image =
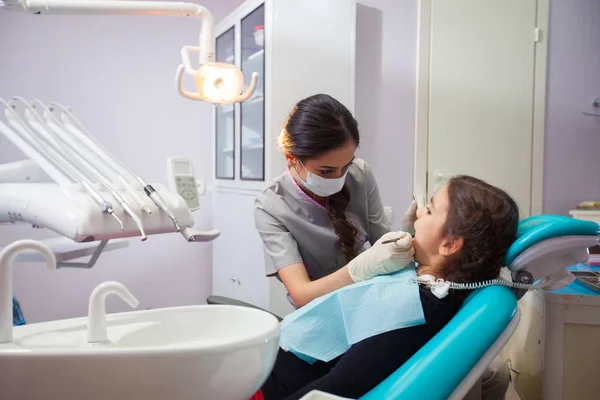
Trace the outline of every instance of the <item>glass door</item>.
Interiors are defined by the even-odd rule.
[[[235,108],[233,104],[224,104],[215,106],[215,111],[216,115],[215,122],[216,163],[215,170],[215,175],[216,179],[224,179],[233,180],[235,168]],[[221,62],[234,64],[234,42],[235,44],[234,26],[216,38],[216,42],[215,57],[217,62]]]
[[[251,81],[252,73],[256,72],[259,74],[256,88],[252,96],[240,105],[241,113],[240,150],[240,179],[262,181],[265,175],[264,139],[265,135],[264,128],[264,103],[264,75],[265,71],[264,64],[265,57],[264,50],[264,5],[261,5],[241,20],[241,67],[244,77],[245,86],[244,91],[246,90]]]

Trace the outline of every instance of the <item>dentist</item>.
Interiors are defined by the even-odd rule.
[[[287,289],[290,302],[298,309],[314,299],[350,284],[397,271],[413,261],[412,237],[405,232],[412,232],[418,204],[414,200],[406,214],[401,232],[390,232],[390,225],[386,218],[375,179],[368,163],[354,156],[360,141],[357,122],[348,109],[335,99],[325,94],[318,94],[299,101],[286,120],[280,136],[280,145],[288,164],[288,169],[259,195],[255,203],[255,224],[264,244],[267,276],[277,276]]]

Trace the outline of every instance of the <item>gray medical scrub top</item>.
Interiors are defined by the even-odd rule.
[[[336,271],[347,264],[340,247],[338,239],[330,222],[327,210],[307,195],[297,184],[288,170],[260,193],[255,202],[255,225],[264,243],[266,276],[273,276],[281,269],[292,264],[303,263],[311,280],[317,280]],[[378,189],[374,176],[368,164],[359,157],[349,167],[345,184],[350,193],[350,201],[347,213],[348,218],[358,229],[363,251],[378,240],[382,235],[390,231],[390,224],[385,216]]]

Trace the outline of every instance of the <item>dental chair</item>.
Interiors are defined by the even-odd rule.
[[[367,394],[360,400],[393,400],[423,398],[432,399],[463,399],[508,341],[518,326],[520,315],[517,302],[531,287],[551,291],[571,284],[576,278],[566,269],[575,264],[587,262],[589,257],[588,248],[600,244],[600,226],[593,222],[553,215],[539,215],[520,220],[516,240],[507,252],[504,262],[511,274],[511,288],[496,281],[491,285],[476,288],[466,299],[460,310],[446,326],[401,367]],[[219,296],[209,296],[207,304],[232,304],[259,308],[244,302]],[[321,392],[313,391],[302,399],[341,399]]]

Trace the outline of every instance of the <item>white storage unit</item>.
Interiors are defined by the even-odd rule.
[[[570,215],[577,219],[586,220],[594,222],[600,224],[600,210],[585,210],[576,209],[568,211]]]

